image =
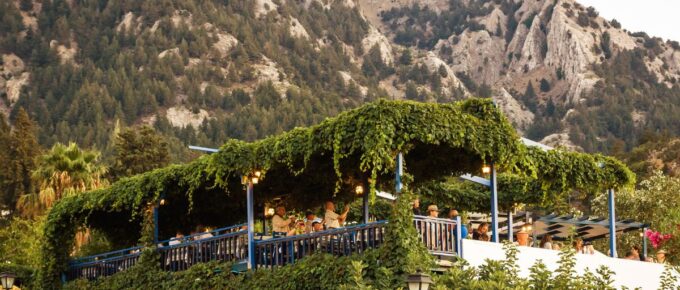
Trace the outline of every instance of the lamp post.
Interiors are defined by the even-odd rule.
[[[0,283],[1,283],[4,290],[10,290],[13,288],[15,281],[16,275],[12,273],[4,272],[0,274]]]
[[[426,274],[424,274],[419,271],[418,271],[414,274],[409,275],[406,281],[409,289],[412,290],[428,290],[430,286],[433,282],[430,276]]]

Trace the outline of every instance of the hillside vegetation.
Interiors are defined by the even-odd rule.
[[[618,21],[601,19],[596,10],[571,0],[417,1],[320,0],[295,1],[285,0],[183,1],[161,0],[132,1],[2,0],[0,39],[0,110],[13,121],[21,107],[39,124],[39,142],[46,147],[58,142],[76,141],[81,146],[103,150],[106,157],[111,154],[110,140],[115,126],[147,124],[169,137],[173,156],[190,159],[183,146],[189,144],[216,146],[231,138],[254,140],[318,121],[376,98],[405,99],[433,102],[447,102],[472,96],[493,97],[522,135],[550,144],[588,151],[610,151],[621,146],[631,151],[645,131],[678,135],[680,124],[674,117],[680,115],[680,44],[625,30]]]

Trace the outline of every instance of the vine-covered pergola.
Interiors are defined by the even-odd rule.
[[[303,208],[319,206],[326,200],[351,200],[357,197],[354,190],[357,185],[369,186],[371,194],[377,189],[388,191],[396,186],[397,156],[403,156],[406,184],[413,187],[425,182],[466,174],[480,174],[483,165],[493,165],[492,181],[496,180],[496,170],[500,172],[496,188],[514,201],[556,199],[575,189],[591,193],[633,185],[635,177],[625,165],[610,157],[557,150],[545,151],[523,145],[513,127],[490,99],[471,99],[449,104],[437,104],[380,100],[340,114],[312,127],[294,129],[280,135],[253,142],[229,140],[214,154],[206,155],[186,164],[170,166],[121,180],[104,189],[87,192],[62,199],[50,210],[45,224],[43,250],[44,264],[41,271],[43,285],[59,284],[59,275],[66,267],[76,231],[85,226],[106,234],[116,247],[132,246],[141,240],[151,244],[154,233],[152,220],[147,218],[154,208],[158,208],[159,230],[161,236],[169,236],[178,230],[186,230],[198,224],[217,227],[245,221],[247,212],[245,187],[241,177],[261,171],[253,202],[257,204],[285,194],[288,206]],[[165,202],[161,208],[157,206],[162,198]]]

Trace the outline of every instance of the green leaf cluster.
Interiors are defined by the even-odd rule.
[[[523,146],[511,125],[489,99],[470,99],[462,102],[447,104],[433,104],[381,100],[341,114],[308,128],[297,128],[292,131],[251,143],[235,140],[227,141],[216,154],[202,157],[188,164],[170,166],[120,180],[107,188],[64,198],[51,209],[45,225],[43,250],[42,281],[46,287],[58,284],[58,274],[66,265],[74,231],[79,226],[86,225],[108,232],[121,246],[134,244],[139,238],[148,239],[149,231],[139,237],[118,229],[137,224],[141,229],[145,224],[142,213],[163,196],[171,204],[164,209],[176,218],[162,221],[161,234],[170,233],[192,222],[185,217],[222,226],[243,220],[245,197],[240,177],[259,169],[263,175],[256,189],[257,198],[264,200],[286,194],[289,207],[317,205],[328,199],[349,200],[356,198],[353,189],[358,184],[368,184],[371,190],[394,188],[393,175],[397,152],[404,152],[409,174],[415,189],[420,183],[466,173],[479,174],[482,164],[494,161],[498,168],[518,175],[511,192],[521,192],[538,184],[547,194],[549,189],[587,188],[598,189],[633,184],[635,176],[621,163],[609,157],[560,151],[546,152]],[[215,214],[232,211],[233,215]]]

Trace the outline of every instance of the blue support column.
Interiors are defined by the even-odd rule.
[[[159,208],[159,204],[157,203],[154,207],[153,212],[154,232],[154,240],[153,238],[154,245],[158,245],[157,244],[159,240],[159,221],[158,223],[159,215],[159,211],[158,213]]]
[[[460,258],[463,258],[462,241],[463,240],[462,233],[462,221],[460,216],[456,216],[456,252]]]
[[[508,226],[508,240],[511,244],[513,242],[514,236],[514,230],[513,223],[514,225],[513,218],[513,212],[512,210],[508,212],[508,216],[507,220]]]
[[[254,230],[254,202],[253,183],[250,181],[248,181],[247,186],[247,217],[248,239],[248,269],[255,269],[255,253]]]
[[[609,240],[610,250],[610,256],[614,258],[618,257],[617,256],[616,247],[616,227],[615,204],[615,198],[614,194],[615,194],[613,189],[609,189],[608,193],[609,215],[609,230],[610,236],[609,234],[610,242]]]
[[[647,228],[643,228],[642,231],[642,236],[643,242],[642,240],[643,250],[642,248],[643,254],[643,256],[646,260],[647,256],[647,237],[645,235],[646,230],[647,232]]]
[[[402,190],[403,186],[401,176],[402,178],[403,172],[403,155],[400,151],[397,156],[397,164],[395,180],[395,185],[396,195],[400,194]]]
[[[498,205],[497,182],[495,165],[493,161],[490,164],[490,179],[491,201],[491,228],[492,232],[491,241],[495,243],[499,242],[498,227]]]

